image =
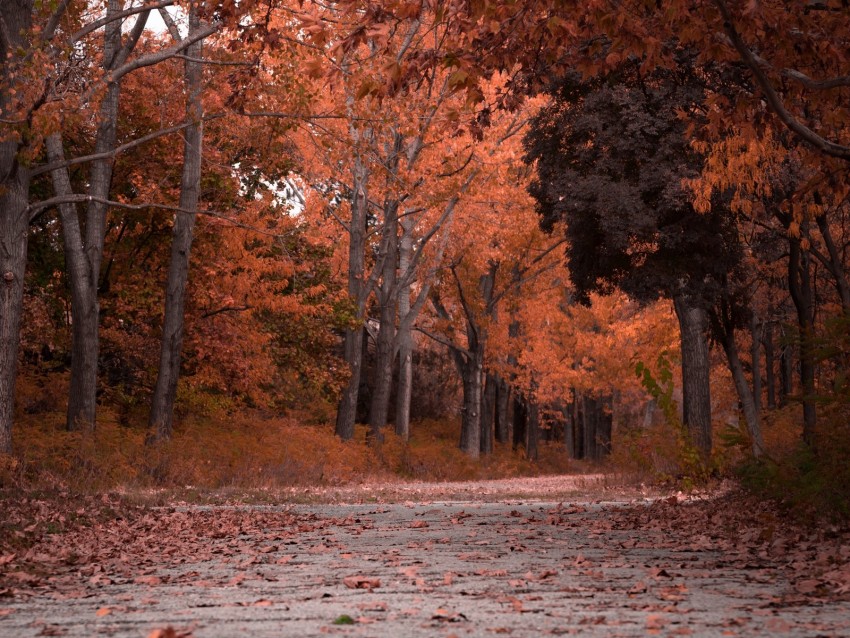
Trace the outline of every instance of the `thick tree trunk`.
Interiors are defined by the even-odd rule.
[[[677,295],[673,301],[680,327],[682,360],[683,420],[692,443],[700,453],[704,461],[708,460],[712,448],[711,431],[710,368],[708,354],[707,331],[708,322],[706,311],[695,304],[684,295]]]
[[[354,435],[354,427],[356,420],[360,381],[363,361],[364,329],[363,326],[346,330],[344,340],[344,358],[349,370],[349,379],[342,393],[337,413],[335,428],[335,434],[345,441],[351,440]]]
[[[752,395],[754,406],[757,412],[761,412],[761,406],[762,384],[760,353],[763,328],[759,323],[757,317],[754,312],[751,318],[751,335],[752,339],[751,348],[752,378]]]
[[[396,289],[398,250],[397,214],[398,202],[388,202],[384,207],[386,237],[384,243],[386,252],[383,258],[382,279],[378,295],[380,307],[380,322],[376,346],[376,361],[369,417],[370,431],[370,438],[377,442],[382,441],[382,430],[387,425],[389,404],[392,387],[393,367],[395,355],[395,348],[397,308],[397,293]]]
[[[754,457],[758,458],[763,454],[764,446],[761,431],[760,419],[754,397],[747,382],[734,338],[734,333],[724,332],[722,340],[722,344],[743,411],[747,428],[751,441],[751,450]]]
[[[409,441],[410,416],[413,370],[413,349],[412,326],[405,320],[411,311],[411,285],[407,283],[400,287],[398,299],[399,329],[397,335],[399,366],[396,399],[395,433],[405,441]],[[400,222],[402,229],[402,233],[399,243],[399,272],[404,276],[410,266],[411,257],[413,250],[413,233],[415,221],[412,216],[405,216]]]
[[[6,130],[0,143],[0,453],[11,453],[17,366],[20,337],[20,324],[23,311],[23,296],[29,220],[28,215],[30,176],[27,165],[18,162],[19,142]],[[12,76],[19,51],[32,26],[33,0],[20,0],[16,2],[0,2],[0,12],[6,36],[0,39],[0,92],[0,119],[12,121],[19,118],[12,103],[15,95],[8,89],[16,87],[17,82]]]
[[[481,445],[480,449],[482,454],[486,455],[493,453],[494,435],[494,425],[496,409],[497,386],[498,382],[496,375],[488,372],[485,376],[485,384],[482,398],[481,415],[481,435],[480,439]]]
[[[772,322],[767,322],[764,327],[764,331],[762,336],[764,348],[765,362],[765,378],[767,394],[767,409],[776,409],[776,386],[775,363],[773,328]]]
[[[479,458],[481,450],[481,418],[483,351],[477,349],[472,352],[472,356],[463,364],[463,400],[460,449],[471,458]]]
[[[495,426],[495,440],[502,444],[506,444],[509,439],[509,407],[510,391],[507,382],[497,375],[496,393]]]
[[[23,307],[24,276],[27,258],[29,173],[25,167],[18,164],[17,159],[18,146],[14,141],[0,143],[0,453],[12,453],[12,432],[14,417],[14,404],[21,318]]]
[[[175,215],[165,300],[165,305],[159,369],[150,412],[149,423],[157,440],[165,440],[171,437],[173,429],[174,407],[179,377],[184,329],[184,310],[193,232],[200,194],[203,129],[202,122],[203,113],[201,101],[203,69],[200,60],[202,56],[202,40],[188,47],[184,75],[188,98],[186,106],[186,118],[194,123],[186,129],[184,135],[184,150],[180,200],[180,212]],[[189,20],[189,35],[196,33],[200,23],[195,4],[191,4]]]

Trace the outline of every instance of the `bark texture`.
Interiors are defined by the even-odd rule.
[[[707,336],[708,320],[706,311],[684,295],[677,295],[674,299],[674,305],[680,328],[682,362],[683,422],[687,429],[692,443],[706,462],[710,455],[712,445],[711,428],[710,369]]]
[[[12,138],[0,142],[0,453],[12,453],[12,432],[14,417],[14,403],[21,318],[23,309],[24,277],[27,257],[28,207],[30,176],[28,168],[18,161],[19,143]],[[32,23],[33,2],[29,0],[0,1],[0,11],[10,42],[0,37],[0,71],[3,87],[14,87],[14,82],[10,76],[15,64],[18,47],[23,47],[23,35],[30,30]],[[10,120],[17,119],[11,93],[4,91],[0,93],[0,118]]]
[[[365,258],[365,245],[368,201],[368,171],[360,157],[355,159],[353,174],[353,186],[351,198],[351,219],[349,227],[349,247],[348,296],[355,308],[355,326],[346,330],[344,341],[344,357],[349,373],[349,377],[340,399],[335,426],[336,435],[346,441],[353,438],[356,418],[363,359],[365,305],[365,295],[363,278]]]
[[[175,214],[172,236],[172,242],[165,296],[165,305],[159,367],[156,384],[152,400],[149,422],[157,441],[170,439],[173,430],[174,408],[179,378],[184,330],[184,311],[193,233],[200,195],[203,132],[201,95],[202,91],[203,67],[199,61],[202,57],[202,39],[188,47],[184,73],[184,80],[187,91],[186,118],[193,123],[185,130],[183,164],[179,207],[183,212]],[[195,4],[192,4],[189,18],[189,36],[195,35],[200,25]]]

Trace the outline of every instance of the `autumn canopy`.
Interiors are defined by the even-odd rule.
[[[180,483],[215,473],[203,460],[266,479],[292,460],[285,438],[323,449],[328,466],[360,467],[352,460],[358,442],[405,475],[434,475],[439,462],[421,446],[445,433],[466,463],[520,457],[529,462],[612,461],[660,476],[703,479],[745,459],[776,458],[793,447],[816,460],[847,452],[850,203],[850,9],[845,0],[714,0],[551,2],[199,0],[16,0],[0,7],[0,482],[22,480],[30,459],[71,475],[107,449],[143,481]],[[184,451],[203,441],[191,472],[174,459],[176,437]],[[225,461],[236,429],[255,446]],[[77,467],[61,451],[86,448]]]

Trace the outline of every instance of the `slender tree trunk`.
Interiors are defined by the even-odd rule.
[[[584,396],[580,393],[575,394],[573,418],[574,430],[574,446],[575,454],[574,458],[579,459],[583,459],[587,457],[586,451],[587,449],[585,442],[584,413]]]
[[[87,206],[84,229],[84,250],[89,275],[75,285],[86,288],[84,294],[75,296],[80,305],[76,306],[72,295],[73,344],[66,427],[70,430],[96,427],[96,396],[99,353],[99,302],[98,297],[101,264],[105,239],[108,207],[106,203],[110,193],[114,159],[108,157],[92,161],[89,179],[88,194],[92,197]],[[120,82],[109,82],[99,112],[94,153],[109,154],[116,146]],[[106,14],[108,21],[104,28],[103,69],[108,72],[114,65],[121,46],[122,20],[114,17],[124,8],[119,0],[108,0]],[[68,273],[74,277],[75,269]]]
[[[564,405],[564,438],[565,448],[569,458],[576,458],[575,441],[574,433],[575,429],[574,419],[576,395],[574,388],[571,391],[571,403]]]
[[[28,214],[30,174],[26,163],[19,163],[18,153],[23,149],[7,129],[0,140],[0,453],[11,453],[17,366],[20,341],[20,324],[23,311],[23,297],[29,221]],[[15,94],[10,91],[18,82],[13,75],[19,53],[32,26],[33,0],[20,0],[16,2],[0,2],[0,13],[9,42],[0,39],[0,120],[14,120],[19,117],[13,104]]]
[[[399,325],[397,336],[399,359],[399,367],[397,389],[395,428],[395,433],[405,441],[409,440],[410,416],[413,370],[413,348],[412,327],[404,320],[411,311],[411,287],[409,283],[400,287],[398,301]],[[400,222],[402,229],[402,233],[399,243],[399,271],[403,277],[409,268],[413,249],[413,232],[416,220],[411,216],[405,216]]]
[[[776,386],[775,363],[773,328],[773,322],[767,322],[764,327],[764,331],[762,336],[764,348],[765,360],[765,377],[767,392],[767,409],[776,409]]]
[[[188,94],[185,117],[194,123],[186,129],[184,135],[184,150],[180,200],[180,212],[175,215],[165,300],[165,305],[159,369],[148,422],[153,429],[156,440],[170,439],[173,429],[174,405],[178,386],[184,329],[184,310],[193,232],[200,194],[201,167],[203,134],[201,101],[203,69],[200,60],[202,56],[202,41],[197,41],[186,50],[188,58],[185,63],[185,83]],[[189,36],[193,35],[200,26],[196,5],[192,3],[189,16]]]
[[[480,439],[481,445],[480,449],[482,454],[486,455],[493,453],[494,437],[494,425],[496,409],[496,405],[497,385],[498,381],[496,375],[488,372],[485,376],[485,381],[484,390],[482,398],[481,417],[481,434]]]
[[[814,321],[814,304],[808,251],[802,249],[800,238],[791,237],[789,256],[789,290],[797,312],[799,333],[800,373],[802,390],[803,416],[803,439],[810,446],[814,447],[816,429],[815,384]]]
[[[782,347],[780,355],[780,379],[781,383],[780,404],[784,406],[788,403],[790,396],[793,394],[794,384],[793,380],[794,376],[794,369],[793,348],[787,344]]]
[[[532,461],[537,461],[539,457],[539,443],[540,435],[539,408],[533,396],[528,399],[527,408],[526,435],[526,458]]]
[[[503,445],[509,441],[509,418],[508,411],[510,395],[509,387],[506,381],[497,375],[496,390],[495,431],[495,440]]]
[[[584,395],[583,400],[583,437],[585,454],[584,455],[586,459],[594,461],[598,460],[597,440],[598,428],[598,417],[599,415],[598,402],[595,398]]]
[[[752,376],[752,395],[755,408],[757,412],[761,412],[762,383],[760,353],[762,336],[764,329],[759,323],[756,314],[753,313],[751,319],[751,335],[752,339],[751,350]]]
[[[368,172],[363,163],[362,159],[358,157],[355,161],[353,173],[353,186],[351,200],[351,219],[349,229],[349,246],[348,295],[356,310],[355,322],[356,326],[346,330],[344,340],[344,357],[349,373],[349,378],[340,398],[335,427],[335,434],[345,441],[353,438],[356,419],[363,359],[364,333],[363,321],[365,317],[366,299],[363,279],[365,259],[365,245],[368,201]]]
[[[751,450],[754,457],[759,458],[763,453],[764,449],[759,412],[757,408],[755,398],[746,379],[734,337],[734,332],[729,325],[722,335],[722,344],[744,414],[746,426],[751,440]]]
[[[527,404],[524,396],[514,388],[513,395],[512,443],[513,450],[517,450],[521,446],[525,446],[527,423]]]
[[[700,453],[706,462],[711,454],[711,410],[707,329],[708,323],[706,311],[692,302],[684,295],[676,295],[673,301],[680,327],[682,359],[683,421],[688,431],[691,441]]]
[[[66,203],[59,206],[63,237],[65,261],[71,292],[71,306],[73,310],[72,333],[72,385],[66,418],[66,428],[72,430],[78,425],[92,426],[96,419],[96,403],[93,399],[97,390],[97,357],[87,350],[87,344],[97,340],[97,333],[91,334],[92,329],[97,327],[99,318],[85,314],[97,311],[97,283],[91,281],[91,272],[86,254],[76,204]],[[73,194],[68,168],[58,168],[50,172],[55,195],[61,197]],[[64,161],[65,157],[61,135],[57,131],[46,138],[45,143],[48,159],[51,163]]]
[[[598,404],[599,408],[598,416],[597,435],[597,459],[599,460],[610,455],[612,448],[613,418],[613,399],[610,395],[600,400]]]

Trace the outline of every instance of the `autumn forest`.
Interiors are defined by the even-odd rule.
[[[424,2],[103,0],[98,2],[11,0],[0,8],[0,453],[0,486],[57,479],[112,486],[129,479],[140,484],[343,481],[377,468],[422,479],[562,471],[606,460],[625,472],[692,485],[748,467],[763,477],[793,468],[801,482],[847,485],[850,279],[848,8],[843,0],[771,1]],[[847,492],[827,497],[847,509]]]
[[[850,0],[386,0],[0,0],[0,635],[177,638],[372,636],[850,635]]]

